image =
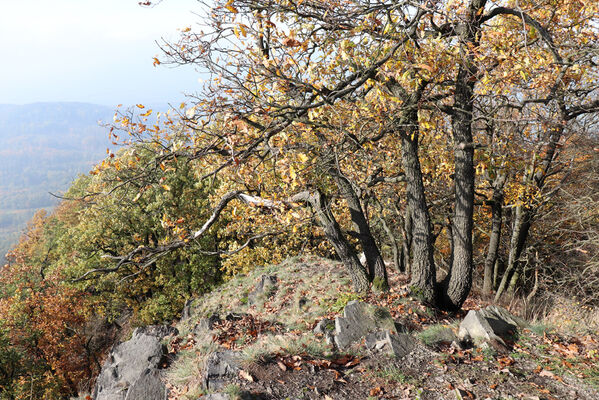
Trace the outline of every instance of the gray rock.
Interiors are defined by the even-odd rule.
[[[382,331],[378,331],[368,334],[365,338],[366,347],[373,352],[383,352],[398,358],[402,358],[411,353],[415,348],[417,344],[417,340],[410,335],[401,333],[397,334],[392,334],[387,330]]]
[[[331,320],[326,318],[318,322],[318,324],[314,327],[313,332],[315,334],[322,334],[324,335],[335,330],[335,323]]]
[[[262,275],[261,280],[256,286],[254,290],[248,294],[248,304],[255,304],[257,300],[261,297],[269,297],[275,292],[277,288],[277,284],[278,280],[276,276],[272,275]]]
[[[343,317],[337,317],[335,321],[335,342],[339,349],[346,349],[352,344],[361,341],[364,337],[370,333],[382,330],[394,334],[398,333],[394,322],[389,312],[386,308],[374,306],[354,300],[348,303],[345,308]]]
[[[221,322],[221,321],[220,317],[216,314],[214,314],[207,318],[202,318],[199,322],[194,328],[194,332],[196,332],[200,330],[204,330],[208,331],[213,329],[214,325]]]
[[[161,379],[161,373],[157,370],[147,369],[130,387],[124,400],[166,400],[168,393],[166,386]]]
[[[140,397],[129,397],[128,392],[133,388],[133,396],[140,391],[140,385],[144,385],[144,381],[149,385],[158,369],[161,360],[164,354],[164,349],[159,335],[169,330],[150,330],[159,336],[146,334],[143,329],[136,329],[131,339],[114,347],[104,364],[96,382],[94,393],[94,400],[126,400],[140,399]],[[151,397],[146,391],[143,398],[155,400],[164,398],[164,386],[160,387],[154,380],[151,386],[158,391]]]
[[[506,346],[505,341],[500,337],[515,331],[519,328],[526,327],[526,321],[512,315],[506,310],[496,306],[490,306],[482,310],[470,310],[460,325],[458,336],[461,341],[472,341],[479,346],[484,343],[491,344],[498,344],[502,346]]]
[[[319,334],[324,335],[325,339],[325,342],[329,345],[335,346],[335,334],[334,336],[335,328],[335,323],[331,320],[325,318],[318,323],[313,330],[313,333],[318,335]]]
[[[231,351],[224,351],[220,352],[216,352],[209,356],[207,360],[203,375],[204,379],[204,387],[208,390],[219,390],[227,383],[229,379],[238,375],[239,371],[240,356],[239,353]]]
[[[167,336],[172,335],[176,335],[179,333],[177,328],[171,326],[165,325],[151,325],[147,326],[141,327],[135,329],[133,336],[143,334],[156,337],[162,339]]]

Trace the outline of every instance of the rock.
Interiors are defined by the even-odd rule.
[[[226,315],[225,320],[228,321],[239,321],[243,319],[249,315],[250,314],[242,313],[230,313]]]
[[[335,330],[335,324],[332,320],[325,318],[317,323],[313,330],[314,335],[315,334],[322,334],[324,335]]]
[[[490,306],[482,310],[470,310],[460,325],[458,336],[460,340],[465,341],[472,340],[478,347],[484,343],[494,345],[507,346],[501,336],[505,336],[511,332],[515,333],[518,327],[525,327],[527,322],[512,315],[506,310],[496,306]]]
[[[151,399],[162,400],[166,400],[168,395],[166,386],[162,381],[160,372],[155,369],[147,369],[130,387],[124,400],[147,400]]]
[[[302,309],[307,308],[308,304],[309,304],[309,300],[307,298],[303,297],[301,297],[298,301],[298,309],[300,310],[304,310]]]
[[[162,339],[167,336],[172,335],[176,335],[179,333],[177,328],[171,326],[165,325],[148,325],[150,326],[139,327],[134,331],[133,336],[141,334],[144,334]]]
[[[221,352],[216,352],[209,356],[207,360],[203,375],[204,379],[204,387],[208,390],[219,390],[227,383],[229,379],[238,375],[240,369],[239,367],[240,357],[237,352],[229,351],[223,351]]]
[[[326,343],[329,345],[335,346],[335,337],[334,333],[335,329],[335,323],[331,320],[325,318],[318,323],[313,330],[313,334],[320,335],[318,334],[324,335]]]
[[[215,325],[221,322],[219,315],[215,314],[214,314],[207,318],[202,318],[194,328],[194,333],[198,332],[200,330],[204,330],[208,331],[213,329]]]
[[[104,364],[96,382],[94,393],[94,400],[162,400],[166,398],[166,389],[159,376],[159,365],[164,353],[164,348],[160,341],[165,334],[173,330],[168,328],[150,327],[146,328],[139,328],[135,330],[131,339],[114,347]]]
[[[410,335],[401,333],[397,334],[392,334],[387,330],[383,331],[378,331],[368,334],[365,338],[365,342],[368,349],[372,351],[380,351],[399,358],[402,358],[411,353],[415,348],[417,344],[417,340]]]
[[[394,322],[388,310],[382,307],[377,307],[355,300],[348,303],[344,310],[344,316],[335,318],[335,342],[338,348],[342,349],[346,349],[352,344],[358,342],[363,338],[370,333],[378,331],[387,331],[393,334],[398,333]]]
[[[276,290],[276,285],[278,281],[277,277],[273,275],[262,275],[261,280],[256,286],[254,290],[248,294],[248,304],[252,305],[256,303],[257,299],[263,296],[266,297],[270,297]]]

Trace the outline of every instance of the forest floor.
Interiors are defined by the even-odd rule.
[[[197,399],[210,394],[202,386],[202,373],[207,357],[216,351],[225,349],[239,352],[242,358],[240,373],[230,379],[221,391],[233,399],[523,399],[599,399],[599,338],[592,328],[572,330],[572,325],[557,326],[560,322],[548,319],[535,321],[506,340],[507,348],[498,350],[456,346],[453,339],[461,322],[468,310],[482,308],[489,304],[475,295],[468,299],[462,312],[455,314],[439,312],[423,305],[408,294],[406,276],[391,274],[391,292],[360,297],[351,292],[351,282],[341,265],[333,261],[312,257],[297,257],[277,266],[259,268],[246,277],[237,277],[213,292],[195,301],[191,308],[191,317],[178,324],[179,336],[170,339],[169,349],[172,362],[167,371],[170,399]],[[385,307],[389,310],[394,320],[418,340],[417,349],[400,360],[368,350],[359,344],[344,352],[335,351],[322,336],[313,334],[313,329],[319,320],[340,315],[347,302],[356,299]],[[277,276],[277,285],[258,298],[252,298],[253,289],[264,274]],[[211,330],[200,328],[200,320],[215,314],[223,316],[231,313],[236,317],[215,323]]]

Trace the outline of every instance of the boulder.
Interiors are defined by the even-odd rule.
[[[382,352],[398,358],[402,358],[411,353],[416,348],[417,340],[409,334],[397,333],[399,334],[392,334],[387,330],[382,331],[378,331],[368,334],[365,338],[366,347],[373,352]]]
[[[167,325],[147,325],[149,326],[140,327],[135,329],[133,336],[138,335],[143,333],[144,334],[162,339],[168,336],[173,335],[177,335],[179,332],[177,328]]]
[[[335,343],[339,349],[346,349],[354,343],[359,342],[370,333],[378,331],[386,331],[396,335],[398,332],[394,321],[386,308],[373,306],[369,304],[355,300],[349,302],[344,309],[344,316],[335,318]]]
[[[482,310],[470,310],[460,325],[458,336],[461,341],[472,341],[476,345],[481,345],[485,343],[493,345],[498,344],[501,346],[507,346],[502,337],[516,332],[518,328],[526,327],[526,322],[520,318],[514,316],[504,309],[496,306],[490,306]]]
[[[154,399],[167,400],[167,390],[164,383],[161,379],[160,371],[156,369],[146,369],[142,374],[130,387],[124,400],[141,400]]]
[[[238,352],[228,351],[221,351],[214,353],[208,357],[203,375],[204,379],[204,385],[205,389],[213,391],[218,390],[225,386],[230,379],[238,375],[240,369],[239,365],[240,361],[240,356]]]
[[[262,275],[261,280],[256,286],[254,290],[248,294],[248,304],[255,304],[257,300],[261,297],[269,297],[276,291],[276,287],[278,280],[275,275]]]
[[[104,364],[96,382],[93,399],[98,400],[166,400],[167,390],[164,384],[160,379],[160,373],[159,368],[161,360],[165,353],[161,340],[164,334],[173,331],[168,328],[149,327],[135,330],[131,339],[114,347]]]
[[[317,325],[313,328],[313,333],[317,335],[323,335],[327,344],[335,346],[334,334],[335,328],[335,323],[331,320],[326,318],[320,321],[319,321]]]

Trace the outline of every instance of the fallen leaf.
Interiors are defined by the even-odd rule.
[[[250,382],[254,382],[254,380],[253,376],[249,373],[243,370],[240,370],[239,374],[241,378],[242,378]]]
[[[286,371],[287,369],[286,365],[281,361],[279,360],[277,360],[277,364],[282,371]]]
[[[375,397],[373,396],[378,396],[383,394],[384,392],[382,388],[383,387],[377,386],[379,387],[372,388],[369,393],[369,395]]]

